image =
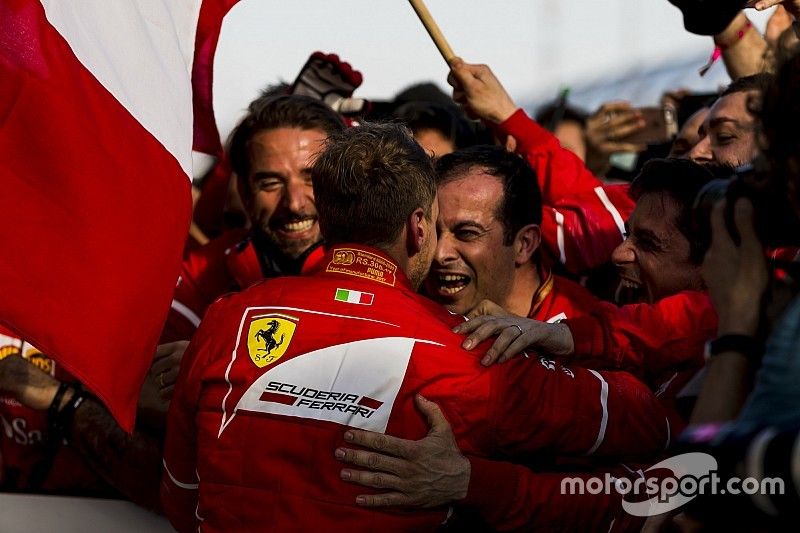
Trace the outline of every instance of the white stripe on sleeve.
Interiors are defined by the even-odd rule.
[[[600,398],[600,403],[602,411],[602,417],[597,438],[593,446],[588,450],[587,455],[594,453],[597,450],[604,440],[608,421],[608,409],[607,405],[608,395],[608,385],[604,378],[597,372],[590,369],[589,372],[593,374],[601,383]]]
[[[557,244],[559,252],[560,262],[565,265],[566,262],[565,244],[564,225],[565,220],[563,214],[558,211],[553,209],[557,226],[556,227],[556,232]]]
[[[622,217],[617,209],[609,199],[604,189],[600,185],[594,189],[596,194],[605,208],[611,215],[623,239],[625,236],[625,226]]]
[[[177,300],[173,300],[171,304],[171,308],[187,319],[190,323],[196,327],[199,327],[201,320],[199,316],[195,313],[188,307]]]

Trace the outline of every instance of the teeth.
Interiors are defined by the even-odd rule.
[[[469,284],[470,280],[468,276],[456,274],[438,274],[439,284],[439,290],[442,295],[453,295],[461,291]]]
[[[626,279],[622,279],[622,285],[627,288],[637,288],[641,285],[639,284]]]
[[[312,227],[314,223],[314,219],[305,219],[305,220],[287,223],[283,227],[284,230],[290,232],[299,232],[308,230]]]
[[[444,275],[439,278],[443,281],[462,281],[468,278],[465,277],[467,276],[455,275]]]
[[[456,287],[442,287],[440,288],[441,292],[446,293],[444,294],[452,295],[457,293],[464,289],[466,285],[462,286]]]

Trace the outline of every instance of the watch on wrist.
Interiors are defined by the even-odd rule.
[[[735,352],[743,355],[749,360],[756,360],[760,359],[763,352],[763,344],[753,336],[740,334],[726,334],[709,341],[706,345],[706,359],[710,358],[725,352]]]

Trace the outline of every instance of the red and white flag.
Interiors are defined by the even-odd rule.
[[[16,331],[58,361],[105,403],[123,427],[132,430],[138,395],[170,303],[191,215],[190,185],[193,113],[191,79],[201,0],[148,0],[126,1],[0,0],[0,203],[0,323]],[[204,65],[211,64],[222,15],[236,2],[207,0],[204,39],[214,41]]]

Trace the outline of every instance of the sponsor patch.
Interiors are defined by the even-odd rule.
[[[250,322],[248,331],[247,340],[248,353],[252,361],[259,369],[278,361],[286,352],[290,344],[295,331],[298,319],[287,315],[276,314],[257,317]]]
[[[224,403],[220,435],[236,415],[279,415],[330,422],[372,431],[385,432],[395,400],[404,380],[406,370],[416,343],[440,345],[429,340],[401,337],[379,337],[330,346],[296,356],[271,367],[254,380],[238,400],[230,414]]]
[[[20,354],[20,348],[16,346],[10,345],[6,345],[4,346],[0,346],[0,360],[1,360],[11,355],[16,354]]]
[[[348,303],[363,305],[372,305],[374,300],[374,294],[372,293],[351,290],[339,288],[337,288],[334,299],[337,301]]]
[[[268,402],[299,407],[319,411],[337,411],[341,413],[350,413],[361,418],[369,418],[382,406],[384,402],[369,397],[347,392],[342,392],[316,389],[295,384],[275,381],[271,381],[266,384],[265,391],[258,399],[262,402]]]
[[[55,362],[43,354],[37,349],[25,342],[21,348],[14,345],[6,345],[0,346],[0,360],[12,355],[19,355],[44,372],[52,376],[55,374]]]
[[[345,274],[375,281],[391,286],[395,286],[397,265],[375,254],[357,249],[347,248],[334,249],[333,257],[326,268],[326,272]]]

